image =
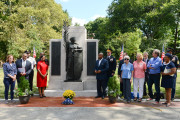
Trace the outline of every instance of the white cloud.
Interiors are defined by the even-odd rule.
[[[94,20],[100,17],[104,17],[106,16],[98,15],[98,14],[93,16],[92,15],[91,20]]]
[[[79,26],[85,26],[83,25],[89,22],[85,19],[80,18],[72,17],[72,25],[76,25],[74,24],[77,23],[81,25]]]

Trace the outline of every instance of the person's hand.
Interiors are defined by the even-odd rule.
[[[114,76],[114,73],[112,73],[112,76]]]
[[[23,73],[20,73],[21,76],[23,76]]]
[[[121,77],[120,80],[121,84],[123,81]]]
[[[95,70],[96,75],[97,74],[97,70]]]
[[[25,76],[27,74],[25,73],[22,75]]]
[[[130,80],[130,83],[132,83],[132,77]]]
[[[98,70],[98,73],[101,73],[101,70]]]
[[[167,75],[167,73],[162,72],[161,74],[164,76],[165,75]]]
[[[15,77],[12,78],[14,82],[16,79],[16,77]]]
[[[45,75],[41,75],[43,79],[44,77],[45,79]]]

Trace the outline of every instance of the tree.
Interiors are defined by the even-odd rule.
[[[48,56],[49,52],[49,40],[52,39],[58,39],[62,37],[61,32],[62,34],[63,20],[67,20],[71,21],[67,12],[68,11],[63,11],[61,5],[54,2],[54,0],[11,0],[5,1],[7,0],[1,0],[0,3],[0,22],[2,23],[0,27],[1,38],[0,47],[0,53],[2,53],[1,59],[4,59],[7,54],[12,54],[16,58],[17,58],[26,50],[32,50],[34,46],[38,54],[43,51],[45,51]],[[6,44],[6,47],[2,46]]]

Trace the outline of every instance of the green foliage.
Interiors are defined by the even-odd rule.
[[[120,82],[117,78],[116,76],[112,76],[114,77],[110,77],[108,83],[108,96],[118,97],[116,96],[120,95]]]
[[[18,88],[20,88],[24,93],[27,88],[29,90],[30,89],[29,86],[29,81],[27,79],[26,80],[24,76],[21,76],[19,80],[20,82],[18,86]]]
[[[63,20],[67,20],[71,21],[67,12],[68,11],[63,11],[61,5],[54,2],[56,1],[52,0],[7,0],[9,1],[4,0],[0,0],[0,55],[1,53],[0,59],[4,59],[5,58],[7,54],[12,54],[16,58],[17,58],[26,50],[33,50],[34,46],[36,50],[37,55],[38,54],[43,51],[48,55],[49,53],[49,40],[52,39],[59,39],[62,37],[61,32],[62,34]]]
[[[23,75],[21,78],[20,76],[20,82],[18,86],[19,87],[14,90],[16,96],[27,96],[34,93],[31,91],[30,91],[29,85],[29,81],[26,79],[25,78]]]
[[[114,0],[109,6],[107,11],[109,15],[105,18],[99,18],[86,24],[85,26],[88,32],[89,38],[95,38],[100,40],[99,45],[99,51],[105,53],[105,49],[109,48],[113,48],[113,54],[117,59],[119,56],[119,52],[121,51],[121,47],[124,42],[125,51],[129,54],[132,59],[137,52],[142,52],[146,51],[151,53],[154,48],[162,50],[163,43],[165,44],[165,48],[170,47],[174,48],[174,54],[178,54],[180,51],[180,33],[179,35],[180,29],[179,25],[180,21],[180,0],[157,0],[159,1],[153,0]]]

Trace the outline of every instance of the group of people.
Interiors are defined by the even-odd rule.
[[[49,65],[48,61],[43,53],[40,54],[40,58],[36,60],[34,59],[36,58],[31,57],[31,51],[25,51],[23,54],[21,59],[17,59],[15,62],[13,55],[8,55],[5,63],[3,64],[4,78],[5,94],[5,100],[7,104],[8,102],[8,98],[9,86],[10,88],[10,92],[11,100],[13,103],[14,95],[14,91],[16,80],[17,80],[18,85],[21,81],[20,82],[20,77],[24,76],[27,81],[28,79],[29,83],[29,87],[32,92],[33,88],[33,86],[34,70],[35,66],[37,70],[37,86],[39,90],[40,96],[40,98],[46,97],[44,93],[44,89],[46,88],[47,84],[48,66]]]
[[[159,104],[160,100],[160,85],[165,88],[166,100],[167,101],[162,104],[164,104],[168,107],[173,99],[174,99],[175,95],[177,72],[178,67],[179,63],[178,57],[174,55],[172,55],[173,50],[172,48],[168,48],[164,58],[163,60],[159,57],[161,52],[157,49],[154,50],[152,54],[153,57],[150,59],[148,59],[148,53],[146,52],[142,53],[144,54],[138,53],[136,57],[136,61],[132,62],[126,52],[123,54],[123,58],[119,63],[118,71],[118,75],[120,79],[120,89],[122,94],[119,97],[124,96],[124,98],[129,104],[131,101],[131,84],[133,81],[133,87],[134,101],[136,101],[141,102],[143,97],[147,95],[147,93],[146,84],[148,87],[148,92],[149,98],[146,100],[152,100],[155,96],[155,100],[154,104]],[[107,49],[107,57],[103,59],[103,53],[99,53],[98,58],[96,62],[95,70],[97,82],[97,94],[96,98],[101,97],[102,97],[103,100],[107,94],[106,91],[107,85],[109,78],[113,76],[116,70],[116,59],[110,54],[112,54],[112,50]],[[152,87],[154,83],[155,87],[156,93],[153,94]],[[161,85],[160,83],[161,80]],[[138,95],[139,92],[139,97]]]

